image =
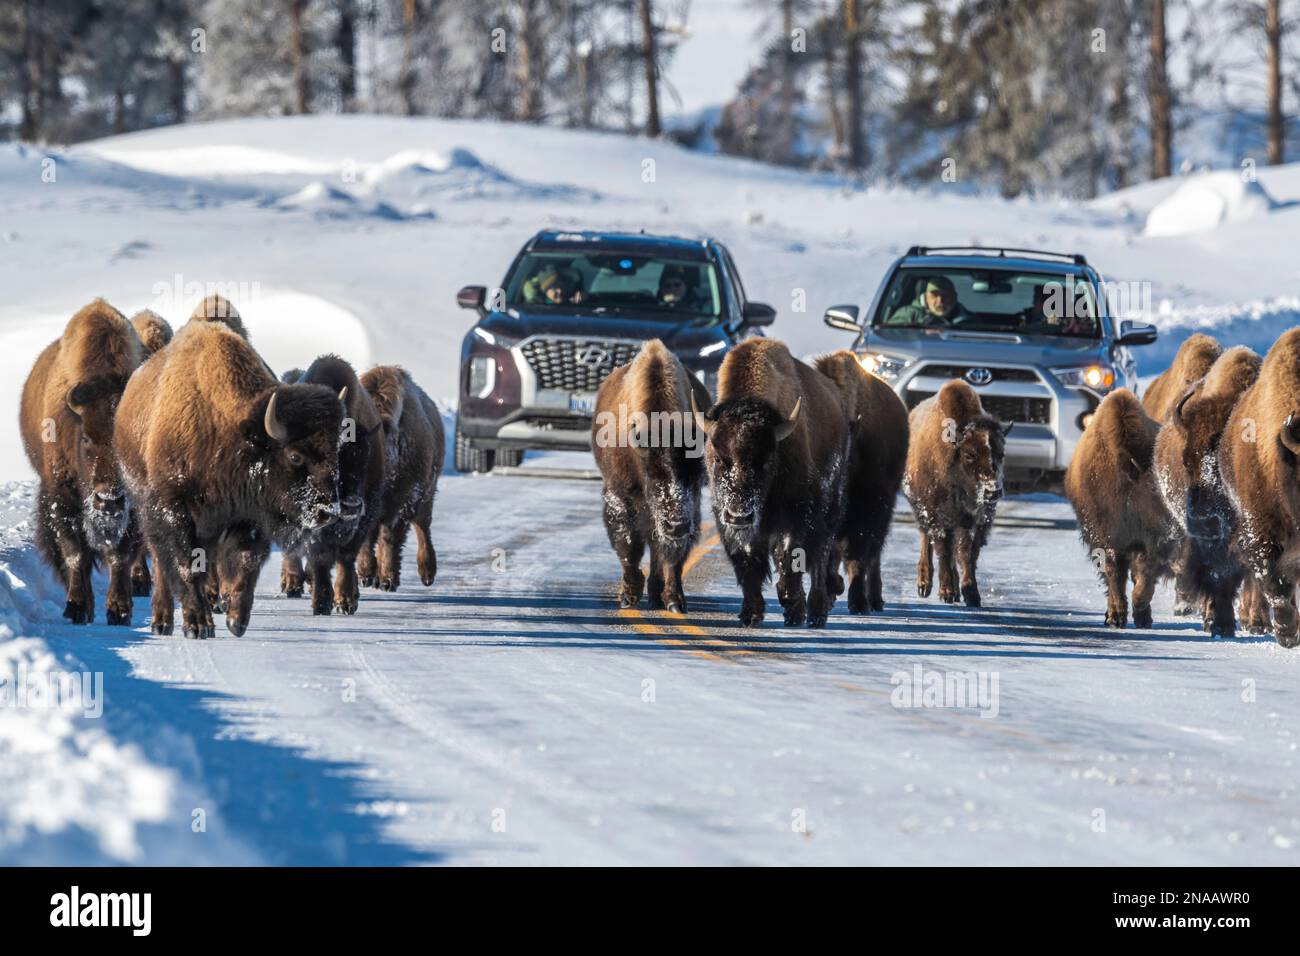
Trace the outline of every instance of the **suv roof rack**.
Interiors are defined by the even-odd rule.
[[[1032,257],[1057,259],[1083,266],[1089,265],[1084,255],[1076,253],[1070,254],[1011,247],[957,246],[938,246],[930,247],[917,245],[909,248],[906,255],[911,256],[921,256],[955,252],[959,254],[970,255],[981,253],[995,253],[1000,257],[1005,258],[1011,253]]]

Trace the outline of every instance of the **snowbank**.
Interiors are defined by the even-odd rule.
[[[1278,205],[1258,181],[1244,179],[1240,173],[1224,171],[1196,175],[1188,179],[1171,194],[1156,204],[1148,214],[1143,234],[1148,237],[1176,236],[1213,229],[1225,223],[1239,223],[1267,215]]]

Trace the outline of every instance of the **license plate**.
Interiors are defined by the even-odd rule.
[[[569,411],[588,416],[594,416],[596,397],[595,393],[570,393],[569,400]]]

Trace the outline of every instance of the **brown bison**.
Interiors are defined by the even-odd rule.
[[[912,409],[909,420],[911,434],[903,490],[912,508],[920,535],[920,555],[917,567],[917,593],[928,598],[933,586],[933,554],[937,552],[940,600],[954,604],[960,595],[968,607],[980,607],[982,602],[977,579],[977,559],[989,536],[1003,488],[1005,437],[1010,428],[984,412],[977,393],[963,381],[951,380],[941,390]]]
[[[599,388],[593,422],[593,454],[603,477],[603,519],[610,542],[622,565],[622,580],[618,597],[620,607],[636,607],[646,583],[640,565],[647,543],[650,553],[649,606],[683,613],[687,611],[682,579],[683,566],[698,535],[700,520],[700,490],[704,477],[702,433],[698,441],[691,407],[692,395],[697,406],[709,405],[709,392],[658,339],[647,341],[633,363],[616,368]]]
[[[908,413],[905,405],[884,381],[866,372],[852,352],[842,350],[816,360],[815,367],[835,382],[841,393],[851,434],[845,515],[837,545],[837,553],[842,556],[849,583],[846,603],[851,614],[884,610],[880,561],[907,461],[909,433]]]
[[[430,539],[433,503],[443,463],[445,442],[444,427],[436,405],[403,369],[393,366],[378,366],[361,375],[361,384],[369,394],[382,424],[384,455],[384,486],[378,522],[357,558],[357,570],[362,584],[393,592],[399,587],[401,555],[410,524],[414,524],[417,540],[417,570],[424,586],[432,585],[437,571],[436,553]]]
[[[344,614],[355,614],[360,597],[355,563],[358,552],[369,539],[379,520],[384,487],[384,439],[380,417],[367,391],[361,385],[351,365],[335,355],[320,356],[306,371],[286,373],[285,382],[322,384],[344,397],[346,410],[339,454],[340,519],[314,534],[297,550],[285,550],[282,566],[282,590],[289,596],[301,596],[304,555],[310,567],[313,614],[329,614],[335,607]],[[335,568],[337,587],[330,584],[330,566]]]
[[[130,320],[148,354],[152,355],[167,345],[173,337],[173,331],[169,323],[155,312],[145,309],[136,313]]]
[[[815,369],[795,359],[782,343],[760,338],[745,340],[727,354],[719,373],[718,403],[702,414],[692,391],[691,399],[698,427],[707,435],[706,465],[712,488],[714,512],[722,541],[744,595],[739,617],[743,626],[758,626],[766,615],[762,584],[770,575],[769,559],[777,565],[777,591],[787,625],[825,626],[836,592],[830,566],[836,537],[842,527],[849,452],[849,433],[842,398],[834,382]],[[806,599],[802,583],[805,570],[810,578]]]
[[[1173,563],[1181,546],[1181,535],[1160,494],[1152,465],[1158,427],[1130,390],[1121,389],[1111,393],[1101,402],[1078,444],[1065,477],[1065,492],[1077,515],[1081,535],[1104,579],[1108,592],[1106,625],[1123,629],[1128,619],[1127,585],[1131,570],[1133,578],[1133,620],[1137,627],[1146,628],[1152,625],[1151,600],[1159,578],[1172,574]]]
[[[109,624],[129,625],[132,606],[131,570],[143,546],[113,447],[114,421],[125,386],[146,355],[136,331],[123,315],[100,298],[75,313],[60,336],[40,353],[24,385],[20,406],[20,429],[27,457],[39,477],[35,537],[39,550],[58,575],[66,590],[65,618],[79,624],[93,621],[92,570],[97,557],[107,565],[110,577],[106,602],[106,619]]]
[[[1175,404],[1160,431],[1155,448],[1156,483],[1170,514],[1181,527],[1186,542],[1179,569],[1179,591],[1203,601],[1205,627],[1214,636],[1232,636],[1235,632],[1234,600],[1245,573],[1235,549],[1236,516],[1219,473],[1217,449],[1229,417],[1240,396],[1256,381],[1262,359],[1250,349],[1240,345],[1224,352],[1210,368],[1205,378],[1191,387]],[[1243,600],[1243,624],[1258,632],[1267,626],[1266,607],[1260,607],[1252,586]]]
[[[172,591],[179,591],[184,635],[204,638],[214,633],[206,586],[210,565],[218,578],[230,564],[261,563],[270,541],[296,547],[305,535],[338,520],[338,449],[344,409],[335,390],[316,384],[281,385],[246,340],[220,322],[190,322],[130,380],[120,406],[113,440],[129,485],[138,502],[143,529],[154,559],[155,577],[152,626],[155,633],[171,633],[173,625]],[[225,605],[227,628],[237,636],[246,631],[252,600],[250,583],[246,595]]]
[[[1222,346],[1213,338],[1202,333],[1195,333],[1182,343],[1170,367],[1151,382],[1142,398],[1142,405],[1146,415],[1159,424],[1165,422],[1173,406],[1185,393],[1188,388],[1203,378],[1222,353]]]
[[[1300,575],[1300,420],[1300,328],[1292,328],[1278,338],[1265,357],[1256,381],[1242,394],[1228,420],[1218,446],[1219,467],[1224,486],[1236,512],[1236,541],[1239,554],[1272,611],[1274,635],[1281,646],[1294,647],[1298,643],[1295,587]]]
[[[239,311],[227,298],[218,294],[208,296],[195,307],[187,323],[215,322],[223,324],[246,340],[250,338]]]

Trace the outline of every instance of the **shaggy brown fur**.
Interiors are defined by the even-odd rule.
[[[700,522],[700,488],[704,479],[703,434],[697,432],[691,409],[692,392],[698,407],[707,407],[711,401],[707,390],[658,339],[647,341],[633,363],[614,369],[598,390],[593,427],[593,453],[603,477],[603,517],[609,540],[621,563],[623,572],[619,595],[620,607],[635,607],[646,583],[640,565],[647,543],[650,551],[649,606],[681,613],[687,610],[681,571],[698,535]]]
[[[145,309],[136,313],[130,320],[148,354],[153,354],[165,347],[171,340],[173,336],[173,331],[169,323],[155,312]]]
[[[99,298],[74,314],[60,337],[42,351],[24,385],[20,406],[20,429],[27,457],[40,478],[35,519],[37,546],[66,589],[64,617],[77,624],[94,620],[91,576],[96,554],[108,566],[110,577],[106,602],[107,623],[129,626],[132,606],[131,568],[141,550],[141,540],[112,446],[114,418],[127,380],[144,359],[144,349],[133,327],[120,312]]]
[[[1243,393],[1230,416],[1218,446],[1220,472],[1237,517],[1236,536],[1238,550],[1272,610],[1274,635],[1281,645],[1292,648],[1298,643],[1295,587],[1300,575],[1300,328],[1293,328],[1279,337],[1265,357],[1257,381]]]
[[[849,577],[847,603],[850,613],[884,610],[880,562],[881,554],[891,523],[907,459],[909,427],[907,407],[884,381],[866,372],[852,352],[841,350],[816,360],[815,367],[834,381],[841,393],[852,436],[849,464],[845,517],[837,543],[837,554],[843,557],[845,574]]]
[[[769,560],[778,568],[777,591],[788,627],[806,622],[813,627],[824,626],[837,592],[838,575],[830,574],[835,538],[842,526],[850,437],[840,392],[828,377],[794,358],[782,343],[756,337],[742,342],[728,353],[720,369],[719,400],[706,414],[696,414],[697,422],[708,435],[706,463],[712,487],[714,511],[720,535],[744,595],[739,619],[744,626],[758,626],[766,613],[761,585],[770,576]],[[804,570],[811,575],[806,599],[802,579]]]
[[[173,616],[172,592],[179,588],[185,636],[204,637],[213,635],[211,609],[205,589],[210,568],[222,556],[223,533],[244,526],[243,536],[263,552],[266,538],[293,548],[308,533],[337,519],[338,448],[343,409],[334,390],[314,384],[280,385],[248,342],[221,322],[189,322],[134,375],[122,398],[113,439],[132,493],[141,503],[140,514],[155,566],[153,632],[171,633]],[[252,600],[226,606],[226,626],[238,636],[246,629]]]
[[[1142,405],[1146,415],[1159,424],[1164,422],[1173,406],[1191,385],[1202,379],[1222,353],[1222,346],[1210,336],[1197,332],[1182,343],[1170,367],[1151,382],[1142,398]]]
[[[1171,516],[1178,522],[1187,539],[1179,569],[1179,591],[1202,601],[1205,627],[1214,636],[1232,636],[1235,632],[1234,598],[1245,574],[1234,545],[1236,517],[1219,475],[1217,448],[1225,426],[1238,398],[1256,381],[1261,363],[1260,356],[1242,345],[1224,351],[1203,380],[1193,385],[1174,406],[1157,439],[1155,451],[1156,483]],[[1267,626],[1268,621],[1243,615],[1243,624],[1258,633]],[[1248,599],[1245,610],[1258,612],[1258,602]]]
[[[920,555],[917,567],[917,592],[922,597],[928,597],[933,587],[933,553],[938,552],[939,598],[946,603],[955,603],[960,595],[968,607],[981,607],[982,601],[977,582],[977,559],[989,536],[1003,488],[1005,436],[1011,425],[1004,426],[984,411],[976,392],[962,380],[948,381],[937,394],[913,407],[909,417],[911,435],[903,487],[917,522],[920,538]]]
[[[337,356],[328,355],[318,358],[305,372],[289,373],[284,377],[287,383],[313,383],[326,386],[337,393],[346,388],[347,407],[339,459],[339,494],[341,509],[340,519],[312,536],[301,548],[283,554],[281,588],[288,597],[302,596],[304,555],[308,559],[312,574],[312,604],[315,615],[329,614],[335,607],[343,614],[355,614],[359,599],[359,587],[355,564],[357,553],[370,538],[379,520],[384,487],[384,439],[380,417],[367,391],[361,385],[351,365]],[[337,587],[330,583],[330,565],[335,567]]]
[[[246,340],[250,338],[241,316],[232,302],[220,295],[212,295],[207,297],[194,308],[188,323],[217,322],[225,325]]]
[[[443,465],[445,439],[442,418],[435,404],[401,367],[378,365],[361,376],[361,383],[371,397],[382,424],[385,458],[385,482],[378,524],[357,556],[357,568],[362,584],[393,592],[400,584],[401,554],[409,527],[414,524],[417,540],[417,570],[425,587],[432,584],[436,575],[436,552],[431,542],[431,516],[439,478]]]
[[[1123,629],[1128,617],[1127,587],[1130,567],[1133,575],[1133,621],[1138,628],[1149,628],[1152,623],[1151,600],[1158,578],[1171,574],[1173,561],[1182,543],[1178,527],[1166,508],[1158,490],[1152,463],[1158,428],[1129,389],[1120,389],[1108,395],[1100,404],[1078,444],[1066,474],[1065,491],[1077,515],[1081,536],[1102,574],[1108,590],[1106,625]]]

